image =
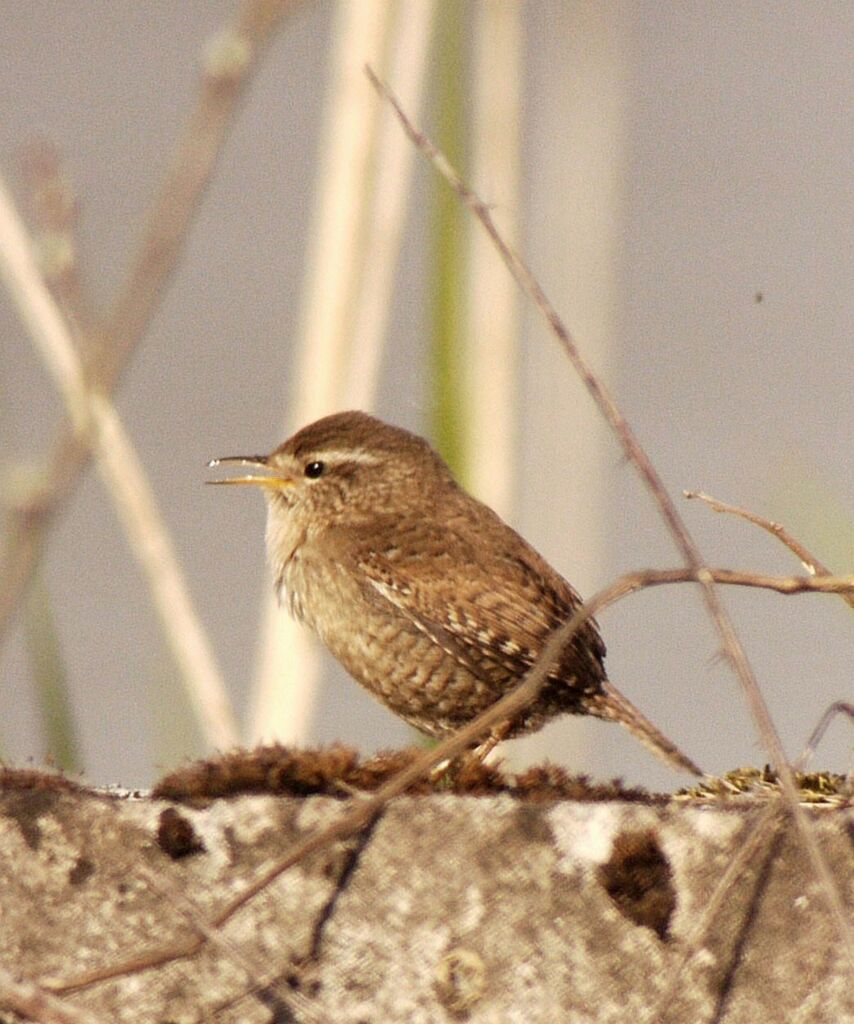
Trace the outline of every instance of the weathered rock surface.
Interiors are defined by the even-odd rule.
[[[658,1019],[672,1024],[841,1023],[854,1014],[850,968],[837,928],[790,824],[769,835],[730,890],[698,955],[686,963],[674,988],[670,981],[710,895],[766,804],[754,800],[730,809],[686,804],[531,802],[509,797],[444,796],[399,797],[364,834],[314,854],[285,872],[212,934],[196,953],[64,993],[68,1006],[84,1007],[104,1021],[185,1024],[198,1021],[241,1022],[329,1021],[338,1024],[455,1022],[635,1022],[658,1006]],[[8,785],[0,794],[0,963],[16,975],[42,984],[75,979],[194,935],[188,916],[205,923],[297,839],[345,811],[349,801],[323,797],[238,796],[195,807],[146,798],[121,798],[70,786]],[[852,809],[840,806],[805,811],[845,900],[852,906]],[[2,1010],[0,1020],[22,1019]]]

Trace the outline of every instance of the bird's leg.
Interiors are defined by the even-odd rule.
[[[489,755],[496,746],[505,739],[510,730],[511,722],[507,721],[493,728],[487,738],[471,750],[465,760],[470,763],[484,763]]]
[[[483,764],[492,751],[507,735],[510,730],[510,721],[494,727],[484,741],[452,760],[443,761],[434,767],[429,776],[430,781],[434,784],[446,778],[453,785],[452,781],[468,768]]]

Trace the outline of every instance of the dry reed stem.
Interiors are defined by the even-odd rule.
[[[290,847],[285,855],[266,867],[236,896],[229,901],[206,923],[197,923],[197,936],[144,950],[117,964],[90,970],[72,978],[44,980],[44,986],[56,992],[74,991],[114,978],[146,970],[177,959],[190,957],[205,945],[211,930],[221,928],[240,910],[286,871],[314,852],[353,835],[373,821],[393,798],[402,794],[414,782],[426,776],[431,769],[468,751],[494,727],[515,716],[534,701],[561,652],[588,619],[630,594],[653,586],[696,582],[696,575],[684,568],[665,570],[647,570],[624,575],[583,604],[570,619],[553,631],[537,662],[515,688],[469,723],[421,754],[369,796],[356,798],[330,825],[316,828]],[[747,582],[751,574],[706,569],[716,577],[739,577],[740,583],[766,588],[770,579],[778,592],[787,594],[822,592],[820,580],[808,577],[778,578],[757,577],[753,585]],[[838,586],[854,589],[854,580],[842,579]]]
[[[732,514],[759,526],[774,536],[793,552],[810,574],[816,576],[830,576],[833,572],[822,563],[796,538],[785,529],[782,525],[743,508],[719,500],[703,492],[686,490],[682,492],[686,499],[697,499],[709,505],[715,512]],[[842,595],[849,605],[854,608],[854,597]]]
[[[0,178],[0,275],[13,300],[24,325],[63,398],[71,423],[72,432],[83,441],[87,441],[90,428],[90,413],[86,383],[82,363],[75,349],[66,325],[33,257],[31,242],[16,211],[10,194],[4,182]]]
[[[383,351],[386,344],[394,275],[398,265],[416,152],[385,118],[377,126],[374,165],[361,257],[361,278],[357,292],[350,331],[348,368],[341,405],[368,411],[374,410]],[[391,77],[396,81],[409,109],[421,110],[427,67],[427,59],[434,28],[436,0],[401,0],[386,62]]]
[[[312,223],[306,255],[307,270],[303,290],[301,321],[292,377],[298,386],[289,403],[284,433],[340,408],[344,396],[352,318],[365,258],[363,243],[374,147],[379,123],[378,110],[362,85],[362,65],[366,57],[381,59],[387,47],[395,6],[386,0],[360,0],[360,3],[338,3],[330,60],[329,82]],[[263,605],[259,660],[250,701],[248,736],[252,744],[267,738],[299,743],[310,729],[319,677],[320,656],[315,638],[302,625],[281,612],[272,589],[268,588]]]
[[[2,181],[0,181],[0,273],[33,340],[64,399],[76,436],[93,447],[100,472],[124,526],[132,550],[146,574],[165,635],[176,658],[185,686],[208,743],[223,749],[237,742],[238,733],[229,700],[211,649],[194,610],[167,531],[138,458],[112,404],[103,395],[88,389],[83,369],[68,328],[32,257],[30,242]]]
[[[836,918],[840,935],[844,937],[849,955],[854,959],[854,932],[846,914],[835,882],[798,802],[796,784],[779,736],[748,659],[695,543],[657,471],[605,385],[583,358],[574,339],[529,268],[519,254],[508,245],[495,225],[488,207],[465,183],[429,138],[412,124],[388,85],[380,80],[370,66],[366,66],[366,74],[379,95],[390,105],[406,134],[445,179],[464,204],[480,222],[495,245],[511,274],[541,313],[606,420],[613,430],[626,456],[650,491],[661,515],[695,580],[700,584],[706,607],[722,642],[722,651],[736,673],[761,740],[778,775],[783,796],[831,911]]]
[[[465,401],[471,451],[466,460],[466,486],[505,518],[512,510],[516,488],[519,292],[483,234],[469,220],[468,231],[466,356],[464,370],[466,376]],[[523,78],[522,6],[515,0],[494,0],[474,6],[473,113],[471,131],[472,178],[481,190],[487,188],[498,203],[497,214],[504,234],[513,245],[518,240],[521,166],[521,137],[520,118]],[[402,104],[417,117],[417,113],[401,94]]]
[[[183,250],[190,224],[222,151],[239,102],[258,65],[261,54],[286,13],[298,5],[299,0],[244,0],[233,20],[216,37],[218,44],[209,55],[196,104],[176,150],[175,159],[148,217],[141,246],[104,331],[98,333],[98,346],[88,370],[105,395],[112,392],[122,371],[146,331]],[[89,460],[89,449],[66,423],[60,430],[49,457],[43,485],[29,507],[18,512],[12,520],[0,562],[0,647],[8,634],[9,627],[38,562],[46,534],[72,492]]]

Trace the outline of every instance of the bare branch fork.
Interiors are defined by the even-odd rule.
[[[286,854],[266,867],[236,896],[228,902],[208,921],[194,921],[195,936],[145,950],[123,962],[90,971],[69,979],[44,979],[45,989],[58,993],[76,991],[113,978],[135,973],[193,955],[203,947],[216,929],[220,929],[240,910],[284,873],[310,855],[333,843],[350,837],[374,821],[392,799],[400,795],[439,764],[454,759],[472,748],[495,727],[518,714],[536,699],[549,673],[572,638],[588,619],[629,595],[653,586],[696,582],[698,577],[686,568],[663,570],[644,570],[624,575],[586,601],[567,622],[553,632],[538,661],[515,688],[465,726],[420,755],[371,795],[358,798],[328,826],[316,828],[289,849]],[[854,593],[854,578],[831,578],[833,583],[808,577],[765,577],[725,570],[703,569],[719,582],[773,589],[783,594],[814,593]]]
[[[801,542],[787,531],[784,526],[743,508],[719,500],[703,492],[686,490],[682,492],[686,499],[697,499],[705,503],[715,512],[732,514],[762,528],[778,539],[795,554],[810,575],[816,577],[829,576],[833,573],[807,549]],[[854,608],[854,599],[849,595],[842,594],[848,605]]]
[[[448,161],[427,136],[412,124],[388,85],[379,78],[370,66],[365,67],[366,74],[379,95],[391,106],[405,132],[419,150],[427,157],[485,229],[511,274],[540,311],[608,423],[615,433],[628,459],[635,467],[649,490],[694,579],[700,584],[707,609],[721,639],[723,653],[737,674],[762,742],[779,777],[783,796],[822,889],[850,955],[854,958],[854,933],[830,871],[798,803],[795,780],[764,698],[731,619],[722,604],[713,579],[694,541],[654,466],[606,387],[583,358],[574,339],[531,271],[519,254],[506,243],[495,225],[488,207],[463,181]]]
[[[266,46],[285,16],[300,0],[243,0],[234,16],[215,36],[205,58],[198,98],[177,147],[175,157],[147,219],[140,247],[105,325],[90,341],[97,344],[87,356],[86,374],[109,397],[148,328],[183,251],[192,221],[226,140],[241,99]],[[89,462],[90,450],[68,419],[60,430],[48,459],[42,487],[27,506],[11,517],[7,540],[0,554],[0,647],[8,634],[13,617],[39,560],[45,537]]]

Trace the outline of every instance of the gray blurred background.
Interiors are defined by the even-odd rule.
[[[606,381],[674,494],[694,487],[782,521],[837,572],[854,572],[854,402],[854,62],[854,5],[841,3],[575,3],[538,1],[524,5],[523,251]],[[117,404],[146,465],[239,710],[246,708],[264,589],[263,506],[258,496],[205,489],[205,462],[214,455],[269,449],[282,440],[326,78],[332,4],[306,2],[286,21],[250,90],[169,292],[124,381]],[[20,150],[38,132],[59,145],[82,203],[83,259],[89,285],[103,303],[114,294],[193,97],[200,48],[231,10],[231,2],[5,1],[0,8],[0,168],[13,180]],[[185,722],[173,668],[133,561],[96,475],[90,472],[50,540],[43,573],[52,600],[89,779],[137,786],[201,746]],[[517,527],[585,594],[630,569],[679,563],[653,506],[536,314],[523,304]],[[765,759],[734,677],[718,659],[717,640],[693,588],[653,590],[624,602],[601,617],[612,679],[704,768],[715,772]],[[851,612],[837,598],[730,591],[725,594],[789,754],[796,755],[825,706],[852,693]],[[430,171],[419,165],[379,407],[381,416],[422,433],[430,429],[424,387],[424,218],[434,185]],[[45,451],[60,420],[60,403],[5,295],[0,295],[0,472],[6,474]],[[564,720],[506,750],[515,763],[544,754],[594,774],[670,788],[677,781],[619,728]],[[598,65],[606,78],[617,203],[605,216],[608,260],[581,284],[576,224],[592,203],[576,185],[581,139],[598,127]],[[341,739],[369,750],[409,741],[409,732],[330,666],[310,740]],[[679,499],[704,556],[714,565],[785,574],[801,571],[793,557],[763,532]],[[0,750],[10,762],[40,761],[44,749],[20,625],[0,652]],[[840,771],[848,765],[850,727],[837,722],[821,746],[817,766]],[[577,458],[574,437],[594,438],[594,457]],[[431,53],[431,66],[441,75],[443,53]]]

